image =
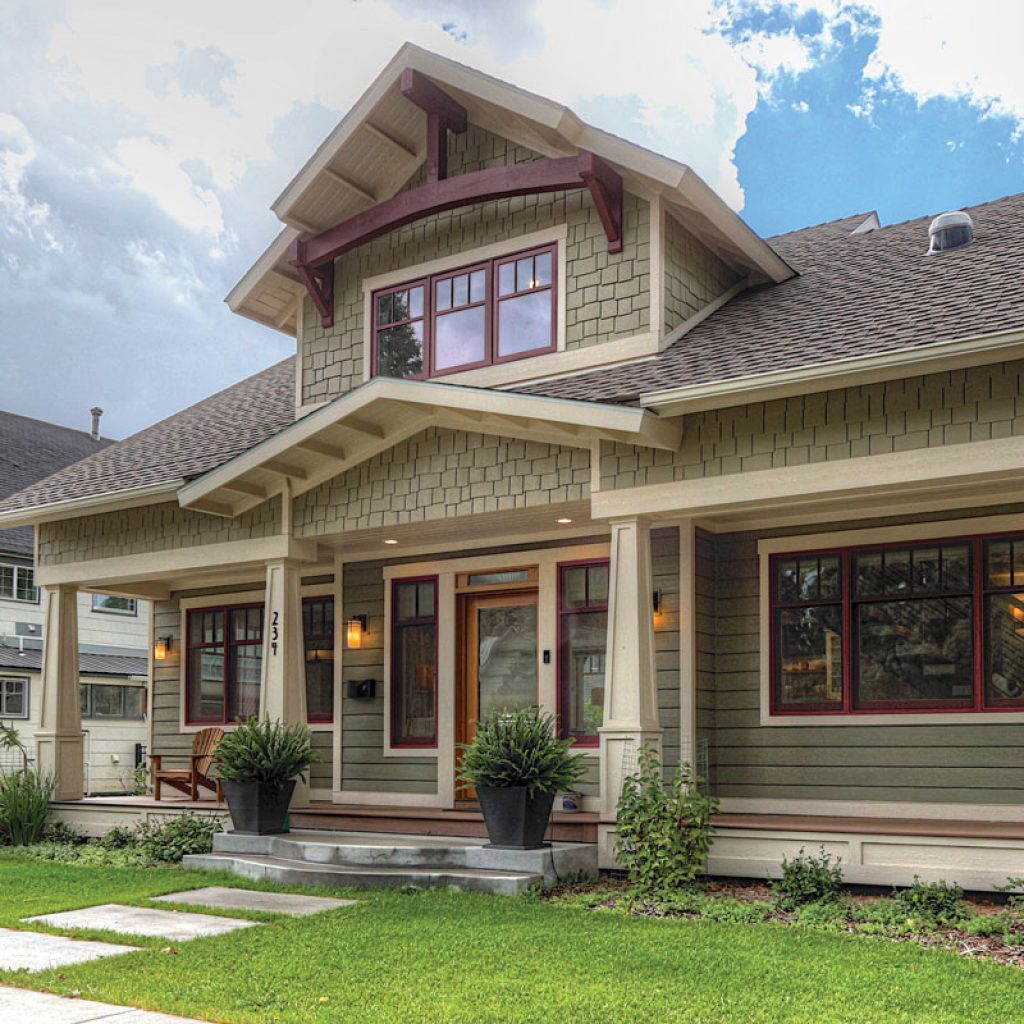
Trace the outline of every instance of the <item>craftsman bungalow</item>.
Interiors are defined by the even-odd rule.
[[[155,601],[151,750],[167,757],[186,753],[196,730],[259,711],[311,724],[321,759],[300,799],[309,822],[430,832],[474,827],[455,786],[457,746],[490,709],[538,702],[588,756],[581,815],[559,817],[563,834],[598,839],[608,865],[619,785],[644,741],[661,745],[666,765],[697,763],[722,805],[713,870],[764,875],[802,844],[840,852],[850,881],[906,882],[916,873],[986,888],[1024,871],[1024,697],[1024,196],[998,200],[935,226],[925,219],[884,228],[872,212],[762,240],[687,167],[599,131],[562,106],[406,45],[272,205],[284,229],[227,298],[232,311],[296,337],[296,355],[0,503],[0,526],[35,524],[48,615],[40,762],[57,769],[62,801],[82,796],[75,615],[78,590]]]

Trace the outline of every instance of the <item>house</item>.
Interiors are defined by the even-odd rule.
[[[62,801],[82,797],[75,616],[80,590],[155,602],[152,750],[183,756],[197,730],[257,712],[310,723],[321,758],[298,802],[307,823],[452,834],[474,818],[455,787],[457,752],[482,714],[514,704],[540,703],[588,758],[581,814],[559,816],[558,828],[598,841],[603,865],[613,864],[616,799],[643,743],[659,745],[668,772],[683,760],[703,767],[721,804],[712,870],[764,877],[803,845],[841,854],[848,881],[902,884],[918,874],[988,889],[1024,872],[1024,298],[1024,195],[1005,198],[941,220],[883,226],[871,211],[770,239],[760,238],[689,168],[600,131],[561,106],[414,47],[405,45],[272,205],[284,228],[226,299],[233,312],[296,337],[296,355],[1,502],[0,526],[36,526],[39,582],[46,587],[48,661],[40,762],[59,770]]]
[[[82,786],[87,793],[122,792],[129,787],[139,744],[146,744],[146,688],[150,626],[148,602],[128,597],[83,592],[77,598],[80,693],[80,727],[82,731]],[[41,682],[43,659],[44,609],[35,575],[34,527],[26,525],[0,531],[0,722],[14,727],[29,756],[34,759],[36,734],[41,727],[44,699]],[[98,436],[100,410],[94,409],[92,431],[81,431],[0,411],[0,495],[5,497],[109,446],[110,442]],[[22,755],[15,751],[0,752],[0,766],[7,768],[22,764]]]

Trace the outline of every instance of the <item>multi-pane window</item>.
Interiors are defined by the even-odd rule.
[[[137,614],[137,601],[133,598],[112,595],[92,594],[92,611],[97,612],[127,615],[133,616]]]
[[[331,722],[333,717],[334,671],[334,598],[329,596],[306,598],[303,603],[303,619],[306,683],[307,715],[309,722]]]
[[[9,564],[0,564],[0,598],[4,598],[35,603],[39,603],[39,591],[34,582],[34,571],[32,567]]]
[[[29,679],[22,677],[0,677],[0,718],[27,718],[29,714]]]
[[[437,579],[433,578],[397,580],[392,583],[391,626],[391,739],[393,746],[433,747],[437,740]]]
[[[80,688],[80,700],[81,714],[83,718],[134,720],[141,720],[145,713],[145,688],[138,686],[131,687],[122,685],[98,684],[83,684]]]
[[[771,558],[772,602],[772,706],[777,713],[853,713],[961,710],[976,711],[1024,707],[1024,538],[993,537],[933,541],[777,556]]]
[[[559,612],[560,648],[559,681],[560,692],[559,705],[562,736],[573,738],[581,745],[597,745],[597,731],[603,720],[608,612],[608,592],[609,570],[607,561],[560,566]]]
[[[556,245],[475,264],[374,293],[374,375],[415,379],[435,376],[545,352],[554,349],[557,300],[555,280]]]
[[[188,612],[186,721],[190,724],[227,724],[259,714],[263,632],[263,605],[200,609]]]

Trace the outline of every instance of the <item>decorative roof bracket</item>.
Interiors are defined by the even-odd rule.
[[[427,183],[431,184],[447,178],[448,132],[458,135],[466,132],[468,128],[468,115],[466,109],[420,72],[413,69],[406,69],[400,76],[400,88],[403,96],[427,114],[427,144],[426,173]]]
[[[312,299],[314,304],[321,316],[322,325],[326,328],[332,326],[334,321],[334,290],[335,266],[333,260],[316,267],[300,264],[295,264],[297,272]],[[301,307],[297,315],[301,320]]]

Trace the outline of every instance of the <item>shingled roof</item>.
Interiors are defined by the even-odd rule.
[[[165,483],[170,486],[213,469],[261,441],[294,421],[294,360],[292,356],[144,430],[46,478],[0,501],[0,511],[33,508],[61,501],[101,495]]]
[[[65,467],[109,446],[111,442],[105,439],[97,440],[90,433],[7,412],[0,412],[0,498],[5,498]],[[32,527],[17,527],[0,531],[0,552],[32,557],[34,551]]]
[[[521,389],[533,394],[606,402],[630,402],[645,393],[732,380],[863,356],[876,355],[1024,327],[1024,195],[1020,193],[967,209],[975,224],[975,243],[963,249],[927,257],[929,216],[857,234],[851,233],[871,215],[861,214],[770,238],[769,243],[799,272],[796,278],[741,293],[654,359],[530,385]]]

